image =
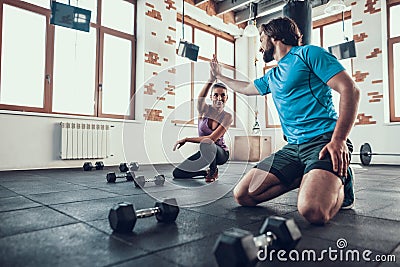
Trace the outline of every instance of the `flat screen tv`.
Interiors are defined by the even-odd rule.
[[[356,57],[356,52],[354,39],[350,41],[346,42],[329,47],[328,48],[329,52],[335,56],[338,60],[349,58]]]
[[[61,3],[55,2],[57,1],[52,1],[51,6],[51,10],[52,12],[50,22],[52,24],[77,30],[89,32],[90,26],[91,11],[77,7]]]

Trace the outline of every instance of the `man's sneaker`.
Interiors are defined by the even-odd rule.
[[[341,208],[343,210],[352,209],[354,206],[355,199],[354,192],[354,173],[351,167],[348,168],[348,173],[345,181],[344,188],[344,199]]]

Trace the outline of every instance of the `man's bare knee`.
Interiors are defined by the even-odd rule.
[[[301,215],[309,222],[313,224],[322,225],[326,223],[330,220],[329,211],[323,210],[319,205],[311,204],[313,205],[307,204],[309,205],[298,205],[298,210]]]
[[[242,206],[256,206],[257,204],[257,202],[252,199],[247,190],[239,190],[236,186],[233,192],[234,198],[237,203]]]

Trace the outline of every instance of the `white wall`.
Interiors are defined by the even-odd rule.
[[[372,116],[371,121],[376,122],[373,124],[360,124],[355,126],[350,136],[357,152],[363,143],[367,142],[371,145],[373,152],[380,153],[396,153],[400,154],[400,144],[397,140],[400,133],[400,123],[390,123],[387,115],[389,111],[389,106],[388,104],[389,96],[387,62],[387,32],[386,23],[387,19],[386,6],[386,1],[378,0],[373,7],[373,13],[368,12],[364,1],[356,1],[356,4],[352,6],[352,23],[362,21],[362,23],[353,26],[353,34],[358,35],[365,33],[368,37],[361,41],[356,43],[357,57],[353,61],[353,72],[360,71],[364,73],[369,73],[364,81],[358,82],[357,84],[361,91],[361,99],[358,114],[364,113],[365,115]],[[394,164],[400,164],[400,157],[373,156],[371,164],[377,163]],[[372,98],[367,94],[372,92],[377,92],[383,95],[382,101],[378,102],[368,102]],[[376,48],[382,49],[382,53],[377,54],[377,57],[367,58]],[[354,157],[354,162],[359,162],[358,157]],[[372,83],[383,79],[383,83]]]

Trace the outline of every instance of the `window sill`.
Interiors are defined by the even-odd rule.
[[[399,126],[400,124],[400,122],[387,122],[383,124],[386,126]]]
[[[115,118],[96,117],[87,116],[71,115],[61,114],[51,113],[29,112],[20,111],[4,110],[0,110],[0,114],[9,115],[27,116],[42,117],[58,118],[69,119],[85,120],[90,121],[102,121],[117,122],[134,123],[138,123],[142,124],[143,122],[142,121],[134,120],[114,119]]]

